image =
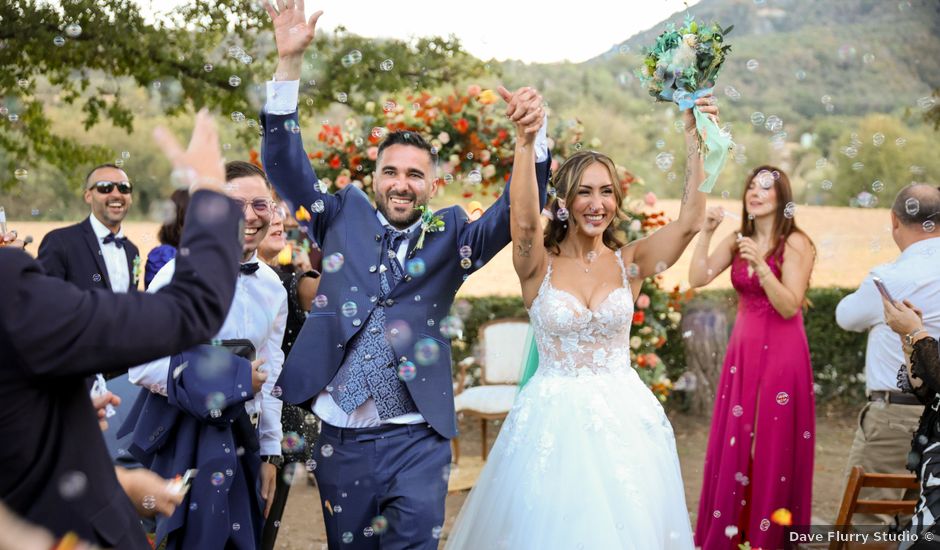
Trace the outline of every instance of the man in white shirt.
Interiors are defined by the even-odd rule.
[[[924,325],[931,336],[940,338],[940,233],[933,224],[940,221],[940,189],[924,184],[912,184],[902,189],[896,197],[891,212],[892,237],[902,253],[894,262],[874,267],[857,290],[843,298],[836,309],[836,320],[841,328],[851,331],[868,331],[865,367],[866,392],[869,402],[862,408],[846,471],[856,465],[862,465],[867,473],[906,473],[906,459],[911,447],[911,439],[924,408],[913,394],[900,393],[897,383],[899,367],[905,363],[900,338],[885,324],[883,304],[872,278],[880,277],[894,301],[909,300],[923,309]],[[868,489],[864,498],[898,499],[900,491],[889,489]],[[867,516],[858,523],[886,523],[892,520],[887,516]]]
[[[256,358],[265,362],[257,368],[266,371],[267,377],[261,389],[245,406],[253,422],[257,420],[262,465],[260,482],[261,496],[265,502],[265,517],[273,501],[277,468],[281,465],[282,430],[280,421],[282,402],[277,397],[274,383],[280,372],[285,357],[281,349],[287,318],[287,294],[278,277],[272,269],[258,259],[256,249],[267,233],[274,207],[270,184],[262,171],[252,164],[241,161],[233,161],[226,164],[226,194],[241,204],[245,215],[243,256],[233,302],[222,328],[213,341],[250,340],[256,351]],[[165,358],[128,370],[130,381],[162,395],[166,395],[170,362],[170,358]],[[170,260],[155,276],[147,292],[154,293],[171,281],[175,267],[175,260]],[[257,546],[260,542],[260,525],[238,526],[248,531],[257,529]],[[226,541],[230,533],[217,533],[218,541]],[[179,253],[186,256],[187,250],[181,249]]]
[[[52,231],[46,235],[40,245],[37,257],[47,274],[70,282],[84,290],[100,288],[122,293],[136,289],[140,266],[140,259],[137,247],[123,235],[122,223],[133,201],[133,186],[124,170],[113,164],[103,164],[91,169],[85,180],[84,201],[92,208],[89,217],[77,224]]]

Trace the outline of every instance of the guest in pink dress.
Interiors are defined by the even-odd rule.
[[[740,230],[723,239],[709,255],[710,239],[726,213],[720,206],[710,209],[691,262],[690,281],[693,287],[704,286],[730,266],[731,281],[739,297],[738,312],[726,354],[716,394],[695,535],[696,544],[704,550],[735,549],[746,540],[754,548],[782,548],[785,543],[786,524],[806,525],[810,523],[815,429],[813,376],[802,311],[816,253],[811,239],[796,225],[790,183],[784,171],[771,166],[760,166],[749,175],[743,200]]]

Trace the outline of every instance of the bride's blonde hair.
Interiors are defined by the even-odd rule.
[[[559,198],[564,200],[566,206],[571,206],[577,196],[585,170],[595,163],[599,163],[608,170],[617,206],[613,218],[603,234],[603,243],[612,250],[617,250],[626,244],[616,238],[615,233],[620,223],[626,220],[626,214],[620,207],[623,200],[623,191],[618,178],[616,166],[610,158],[603,154],[595,151],[580,151],[564,161],[552,178],[551,184],[557,193],[547,206],[552,215],[544,231],[544,247],[557,255],[560,251],[559,245],[565,238],[569,230],[567,220],[558,220]]]

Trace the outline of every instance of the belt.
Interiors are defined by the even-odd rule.
[[[923,406],[923,403],[920,402],[915,395],[906,393],[890,391],[871,391],[868,396],[868,401],[881,402],[889,404],[908,405],[914,405]]]
[[[371,428],[339,428],[323,422],[321,426],[321,435],[330,437],[344,441],[351,441],[362,442],[403,436],[420,435],[434,431],[430,425],[425,423],[415,424],[388,424]]]

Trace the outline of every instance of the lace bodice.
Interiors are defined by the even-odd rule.
[[[539,371],[547,375],[562,375],[575,376],[630,367],[630,329],[633,317],[633,299],[620,251],[615,252],[621,272],[622,286],[610,292],[594,311],[570,293],[556,288],[551,284],[552,266],[552,255],[548,256],[547,272],[529,310],[530,318],[539,354]]]

